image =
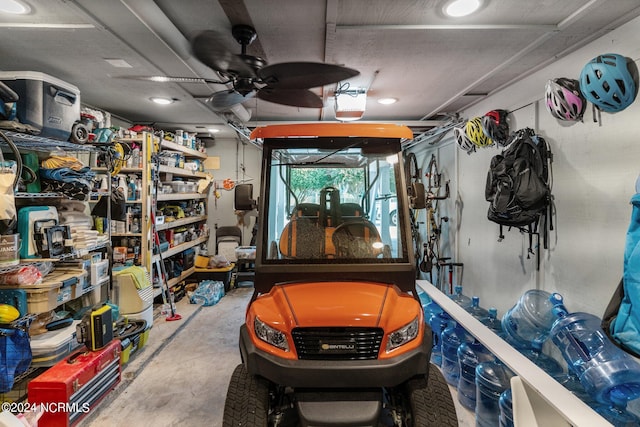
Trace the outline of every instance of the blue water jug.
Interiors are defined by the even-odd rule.
[[[640,418],[631,412],[625,409],[625,407],[618,407],[615,405],[600,404],[593,406],[593,409],[601,415],[616,427],[636,427],[640,426]]]
[[[577,312],[571,314],[559,313],[560,318],[554,323],[551,333],[553,343],[558,347],[569,368],[574,371],[587,392],[598,402],[623,407],[629,401],[640,397],[640,364],[629,355],[613,344],[601,329],[601,319],[588,313]]]
[[[424,309],[426,305],[433,301],[431,299],[429,296],[422,288],[418,287],[417,288],[417,294],[421,303],[421,305]]]
[[[510,388],[510,381],[514,374],[511,370],[499,361],[486,362],[479,363],[476,368],[476,427],[494,427],[499,425],[499,417],[500,413],[499,404],[499,400],[502,393],[508,388]]]
[[[565,377],[561,378],[560,383],[566,388],[579,398],[586,403],[590,405],[595,402],[591,397],[586,391],[583,386],[580,382],[578,376],[569,368]]]
[[[505,338],[512,345],[517,348],[534,348],[536,345],[541,344],[547,339],[552,325],[557,318],[553,310],[555,306],[562,304],[562,298],[558,293],[551,294],[542,290],[528,290],[523,294],[519,300],[502,318],[502,326],[505,332]]]
[[[464,342],[470,343],[474,340],[473,336],[467,333],[465,329],[457,323],[455,325],[447,327],[442,333],[441,337],[442,353],[442,372],[445,379],[452,386],[457,387],[460,376],[460,369],[457,352],[459,346]]]
[[[459,345],[457,352],[460,369],[460,375],[457,389],[458,399],[461,404],[468,409],[474,411],[476,402],[476,386],[475,382],[476,366],[480,363],[496,360],[495,356],[476,339],[469,343],[464,342]]]
[[[566,379],[566,375],[560,363],[553,358],[544,354],[542,351],[542,347],[538,342],[533,349],[521,349],[520,352],[531,361],[543,370],[557,381],[561,382]]]
[[[471,306],[465,310],[473,316],[473,317],[482,322],[488,318],[488,311],[480,306],[480,300],[478,296],[473,296]]]
[[[514,427],[513,413],[512,400],[512,395],[511,388],[507,388],[500,396],[499,401],[499,408],[500,412],[499,417],[499,427]]]
[[[498,313],[496,307],[492,307],[488,309],[487,318],[481,322],[485,325],[485,326],[502,338],[504,338],[504,333],[501,322],[501,319],[498,318]]]
[[[443,312],[442,308],[434,301],[431,301],[425,305],[423,305],[423,309],[425,321],[426,323],[431,324],[431,319],[436,315]]]
[[[432,330],[432,343],[431,362],[440,367],[442,364],[442,333],[446,328],[455,324],[455,323],[449,314],[441,310],[440,312],[432,316],[430,322],[430,326]]]
[[[467,309],[472,306],[471,305],[472,302],[470,298],[462,293],[463,289],[463,287],[459,285],[458,285],[454,287],[454,293],[449,297],[460,306],[465,309]]]

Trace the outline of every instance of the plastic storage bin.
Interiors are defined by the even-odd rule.
[[[31,337],[32,361],[32,367],[51,367],[64,358],[75,349],[80,346],[76,338],[76,325],[80,323],[80,320],[74,320],[71,325],[61,329],[34,336]]]
[[[19,287],[5,286],[1,286],[0,289],[7,290],[23,290],[26,294],[26,304],[28,313],[40,313],[52,310],[62,304],[71,300],[74,294],[74,286],[77,285],[82,277],[86,276],[85,270],[58,270],[47,275],[41,283],[34,285],[24,285]],[[19,305],[23,305],[22,301]]]
[[[68,140],[75,122],[80,119],[80,92],[77,87],[47,74],[31,71],[9,71],[0,73],[0,79],[18,94],[19,98],[17,105],[17,117],[19,121],[40,131],[40,136],[66,141]]]

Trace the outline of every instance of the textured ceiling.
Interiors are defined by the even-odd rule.
[[[220,79],[217,74],[193,57],[190,46],[192,38],[202,30],[218,31],[230,51],[240,54],[240,46],[231,35],[232,24],[250,24],[257,30],[258,38],[248,49],[249,54],[263,56],[270,64],[294,61],[313,61],[339,64],[359,70],[361,74],[345,83],[368,89],[368,101],[363,120],[388,120],[411,124],[418,132],[429,128],[445,113],[454,113],[500,88],[640,15],[638,0],[485,0],[483,8],[476,15],[453,21],[442,14],[442,0],[131,0],[109,1],[82,0],[25,0],[33,9],[27,16],[0,15],[0,35],[3,41],[0,58],[0,69],[7,71],[41,71],[71,83],[80,88],[82,101],[137,123],[155,123],[159,127],[204,132],[207,126],[232,122],[241,127],[267,121],[297,121],[334,120],[334,84],[312,90],[323,98],[324,108],[301,108],[282,106],[254,98],[226,112],[214,111],[203,102],[213,92],[224,89],[223,85],[198,83],[160,83],[127,79],[120,77],[158,75]],[[164,108],[149,102],[151,96],[174,97],[178,101]],[[114,58],[126,60],[133,68],[115,68],[104,60]],[[394,96],[400,101],[392,106],[378,105],[376,98]],[[231,128],[223,126],[230,137],[236,134]]]

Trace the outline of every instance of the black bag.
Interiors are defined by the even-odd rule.
[[[107,217],[107,201],[110,200],[111,204],[111,220],[125,221],[126,217],[126,200],[123,191],[113,187],[111,195],[109,198],[102,196],[98,202],[93,208],[92,215],[105,218]]]
[[[552,229],[551,217],[550,212],[552,203],[551,186],[551,169],[552,155],[548,143],[530,128],[526,128],[515,132],[511,135],[506,149],[500,154],[493,157],[487,177],[485,192],[485,198],[490,203],[488,211],[488,219],[500,225],[500,238],[502,238],[502,226],[516,227],[531,234],[537,233],[537,227],[541,217],[545,216],[544,244],[547,248],[547,228]]]

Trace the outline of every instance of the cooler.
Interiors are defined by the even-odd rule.
[[[74,426],[83,418],[119,383],[121,378],[120,361],[120,341],[114,340],[100,350],[90,352],[83,348],[57,363],[42,374],[30,381],[28,385],[28,396],[30,404],[46,404],[55,405],[55,411],[45,411],[37,424],[44,426]],[[67,410],[61,410],[63,404]]]
[[[80,119],[80,92],[77,87],[56,78],[43,73],[30,71],[8,71],[0,73],[0,79],[8,86],[18,94],[19,98],[17,105],[17,118],[22,124],[29,125],[40,132],[39,136],[66,141],[68,140],[75,122]]]

